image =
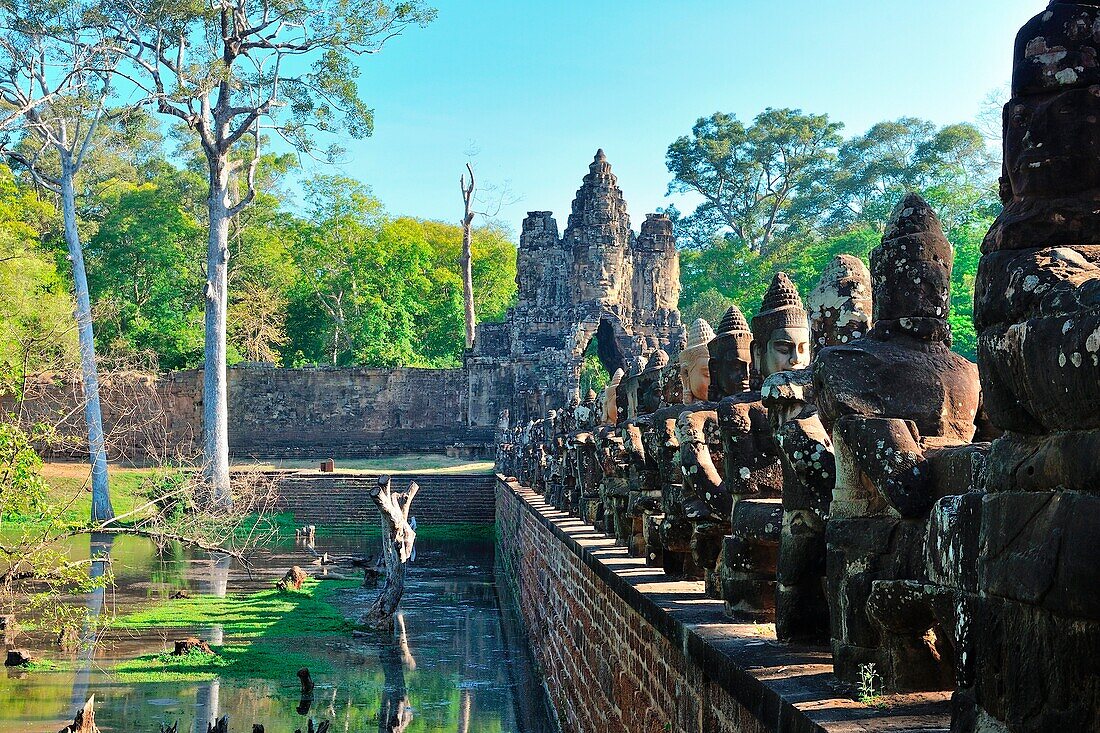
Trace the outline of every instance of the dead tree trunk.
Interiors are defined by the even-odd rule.
[[[476,317],[474,299],[472,273],[472,224],[476,212],[472,209],[475,190],[475,181],[474,174],[471,164],[467,163],[466,167],[470,176],[468,185],[464,175],[460,179],[460,186],[464,202],[464,213],[462,221],[462,230],[463,234],[461,264],[462,270],[465,319],[465,326],[466,350],[472,350],[475,336]]]
[[[419,488],[415,482],[411,482],[406,492],[394,492],[390,490],[391,478],[387,475],[379,477],[377,485],[371,492],[371,496],[381,515],[383,534],[383,555],[387,574],[381,591],[364,618],[364,624],[375,629],[393,629],[394,616],[403,594],[406,564],[411,556],[416,535],[408,521],[412,502]]]
[[[59,733],[98,733],[99,729],[96,727],[94,719],[94,694],[87,701],[81,710],[76,713],[73,723],[60,731]]]

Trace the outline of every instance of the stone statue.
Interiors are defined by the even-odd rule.
[[[717,594],[724,600],[727,612],[736,617],[770,621],[775,605],[776,568],[782,519],[783,473],[778,449],[759,390],[722,400],[718,415],[724,450],[725,481],[731,500],[731,532],[724,540],[716,573]],[[810,348],[806,311],[796,288],[784,272],[775,274],[756,316],[751,321],[754,382],[787,371],[803,369],[809,364]]]
[[[711,378],[708,344],[715,336],[713,329],[705,319],[697,319],[688,330],[688,339],[686,348],[680,353],[680,371],[683,388],[684,404],[707,401]]]
[[[598,501],[599,469],[594,438],[592,432],[597,424],[597,394],[590,389],[575,411],[575,429],[568,438],[568,445],[573,454],[574,479],[571,492],[566,498],[562,509],[585,520],[590,525],[595,518],[587,518],[587,512],[594,512]]]
[[[871,274],[859,258],[849,254],[840,254],[833,258],[823,271],[818,284],[806,299],[807,312],[813,347],[815,351],[834,345],[845,344],[865,336],[871,327],[872,311]]]
[[[836,474],[831,438],[819,419],[813,394],[811,369],[802,369],[769,375],[762,388],[762,398],[779,450],[783,470],[782,521],[776,570],[775,617],[777,639],[785,641],[825,642],[829,637],[829,615],[825,592],[825,530]],[[824,270],[820,280],[806,300],[809,324],[815,351],[833,345],[851,343],[867,334],[872,318],[870,273],[860,260],[849,255],[837,255]]]
[[[698,318],[688,329],[686,346],[679,355],[679,371],[682,393],[682,404],[658,411],[654,425],[671,463],[672,480],[662,487],[664,516],[660,525],[660,535],[666,571],[673,575],[694,576],[699,572],[690,560],[692,525],[684,512],[685,493],[693,492],[693,477],[683,466],[682,458],[684,450],[679,427],[688,414],[705,410],[710,406],[706,401],[710,385],[709,356],[708,344],[714,337],[714,331],[708,322]],[[695,443],[690,440],[686,451],[693,452]]]
[[[725,397],[748,392],[751,388],[752,356],[752,333],[746,320],[739,308],[730,306],[718,328],[718,333],[708,346],[709,357],[710,383],[708,398],[710,402],[717,402]]]
[[[627,532],[624,526],[628,496],[626,459],[623,441],[617,426],[621,415],[625,414],[625,405],[620,408],[620,399],[625,396],[620,389],[626,376],[623,369],[618,369],[601,395],[601,424],[594,433],[601,471],[599,490],[600,506],[597,511],[600,521],[594,526],[607,534],[619,537],[624,546],[627,541]]]
[[[660,371],[670,362],[667,353],[657,348],[637,373],[629,375],[623,382],[626,390],[621,390],[620,402],[625,403],[625,412],[619,426],[619,436],[622,440],[627,484],[627,503],[621,529],[626,535],[618,537],[625,543],[632,556],[645,557],[644,524],[646,514],[660,513],[660,485],[655,457],[647,453],[643,433],[651,428],[652,415],[661,405],[659,382]]]
[[[746,319],[735,305],[727,310],[719,327],[719,333],[708,344],[710,372],[709,402],[692,405],[699,409],[682,413],[677,420],[677,437],[680,443],[680,457],[684,478],[683,503],[682,513],[692,525],[691,550],[694,565],[703,571],[709,593],[717,598],[717,583],[714,573],[723,538],[730,530],[731,497],[723,476],[724,458],[717,409],[719,400],[746,392],[749,387],[752,336]]]
[[[949,290],[953,253],[935,213],[918,195],[908,194],[895,209],[880,245],[871,254],[875,322],[866,338],[821,350],[814,368],[814,391],[823,424],[830,429],[836,456],[837,478],[829,511],[827,571],[835,671],[843,680],[856,681],[861,664],[873,663],[888,688],[899,690],[938,689],[950,684],[951,640],[916,615],[909,620],[886,617],[906,614],[902,604],[871,604],[875,582],[920,581],[923,577],[924,529],[934,500],[961,488],[951,477],[963,475],[962,492],[969,481],[980,394],[976,365],[950,351]],[[883,611],[874,618],[869,603]]]
[[[1100,35],[1100,2],[1053,2],[1019,31],[1013,56],[1012,97],[1004,109],[1004,166],[1000,189],[1004,209],[984,240],[976,281],[975,322],[984,402],[992,422],[1006,433],[991,445],[983,482],[985,494],[972,511],[974,521],[950,545],[967,550],[956,569],[941,579],[959,588],[968,609],[972,640],[955,699],[952,732],[969,733],[986,730],[1039,731],[1100,730],[1100,677],[1096,674],[1100,635],[1100,494],[1100,232]]]

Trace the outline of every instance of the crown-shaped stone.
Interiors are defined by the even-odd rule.
[[[774,277],[762,302],[759,314],[761,316],[780,310],[791,309],[803,309],[803,303],[800,295],[796,287],[785,272],[779,272]]]
[[[646,363],[645,370],[660,368],[667,366],[670,360],[668,353],[663,349],[658,349],[652,353]]]
[[[719,334],[723,334],[737,332],[746,332],[750,331],[748,322],[741,310],[735,305],[731,305],[725,314],[717,330]]]
[[[686,348],[691,349],[708,344],[715,336],[714,330],[706,320],[699,318],[688,328],[687,344]]]

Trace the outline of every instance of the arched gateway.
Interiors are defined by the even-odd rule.
[[[479,324],[473,350],[466,354],[466,369],[469,377],[468,416],[470,426],[495,426],[506,409],[513,425],[545,415],[548,410],[565,406],[577,392],[584,354],[595,339],[599,358],[608,373],[629,368],[659,347],[676,354],[683,334],[677,303],[680,291],[678,258],[671,222],[665,215],[648,214],[638,236],[632,231],[623,196],[602,149],[596,155],[573,202],[568,224],[562,237],[551,212],[531,211],[523,223],[517,262],[518,301],[503,323]]]

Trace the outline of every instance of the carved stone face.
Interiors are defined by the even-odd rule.
[[[780,372],[806,368],[810,362],[810,334],[808,328],[789,327],[774,330],[762,354],[758,345],[753,346],[754,356],[761,376],[765,377]]]
[[[739,339],[729,334],[720,334],[709,344],[710,362],[711,401],[717,401],[723,397],[739,394],[749,390],[751,358],[751,352],[746,338]]]
[[[581,299],[587,301],[595,301],[606,304],[614,304],[620,301],[624,281],[625,253],[622,247],[597,245],[588,249],[589,262],[585,270],[581,285]]]
[[[707,400],[711,379],[711,374],[709,360],[709,354],[703,349],[703,356],[689,361],[685,366],[686,385],[696,401],[703,401]]]

